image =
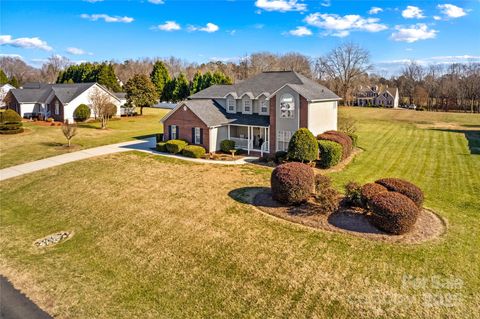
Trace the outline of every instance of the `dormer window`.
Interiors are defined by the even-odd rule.
[[[269,112],[269,108],[268,101],[264,99],[260,101],[260,114],[268,115]]]
[[[236,104],[235,99],[231,98],[228,98],[227,101],[227,111],[231,113],[235,113],[236,111]]]
[[[244,99],[243,102],[243,113],[251,114],[252,112],[252,103],[250,99]]]
[[[281,97],[280,102],[280,117],[283,118],[294,118],[294,115],[295,105],[293,96],[289,94],[286,94]]]

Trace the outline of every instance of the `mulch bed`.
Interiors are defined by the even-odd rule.
[[[424,208],[421,213],[412,231],[406,234],[400,235],[394,235],[388,234],[378,229],[370,224],[362,209],[353,209],[342,205],[336,212],[324,214],[325,213],[315,213],[315,204],[311,203],[307,203],[297,206],[285,206],[273,200],[269,191],[262,191],[251,195],[252,201],[250,203],[263,212],[273,216],[309,227],[335,232],[340,232],[372,240],[394,243],[411,244],[416,244],[431,240],[440,237],[446,230],[446,222],[431,210]]]

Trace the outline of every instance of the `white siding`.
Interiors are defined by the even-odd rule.
[[[329,130],[337,130],[337,116],[338,106],[337,108],[338,101],[325,101],[323,102],[314,102],[308,104],[308,128],[315,136]]]
[[[23,117],[26,115],[24,114],[34,113],[35,103],[22,103],[20,109],[21,113],[21,117]]]

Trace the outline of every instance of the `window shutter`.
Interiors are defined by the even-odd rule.
[[[176,126],[176,139],[180,139],[179,131],[179,127],[177,124]]]
[[[171,125],[169,125],[168,128],[168,139],[171,140],[172,138],[172,134]]]
[[[203,144],[203,128],[200,128],[200,144]]]
[[[195,144],[195,129],[196,128],[192,127],[192,136],[191,143],[194,144]]]

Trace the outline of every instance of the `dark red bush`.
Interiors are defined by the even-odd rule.
[[[368,202],[372,213],[369,217],[372,224],[378,228],[393,234],[403,234],[411,230],[417,219],[421,209],[411,200],[406,196],[396,192],[383,192],[376,195]]]
[[[380,193],[386,192],[389,190],[383,186],[379,184],[373,183],[368,183],[364,185],[363,185],[361,189],[361,201],[364,207],[368,206],[369,201],[376,195]]]
[[[390,191],[398,192],[406,196],[412,200],[418,207],[422,206],[424,199],[424,195],[421,189],[415,185],[405,180],[397,178],[385,178],[383,179],[378,179],[375,183],[379,184],[385,187]]]
[[[273,199],[285,204],[298,204],[307,200],[311,195],[314,189],[314,172],[312,168],[305,164],[297,162],[291,162],[277,166],[273,171],[271,177],[271,190]]]
[[[346,134],[342,132],[334,131],[327,131],[317,136],[317,140],[327,140],[339,143],[342,147],[342,159],[349,157],[353,149],[353,143],[351,138]]]
[[[315,187],[315,191],[316,193],[320,192],[325,189],[327,189],[331,187],[331,180],[328,176],[320,174],[316,174],[315,177],[314,181]]]

